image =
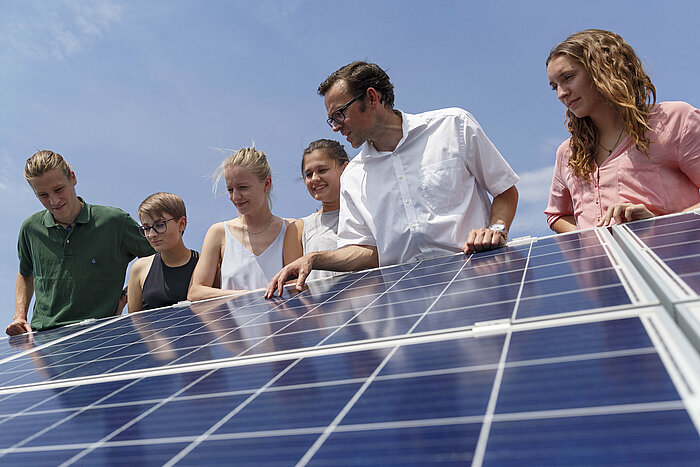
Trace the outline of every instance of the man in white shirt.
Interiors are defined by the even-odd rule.
[[[354,148],[363,147],[346,168],[341,178],[340,218],[338,232],[338,250],[308,254],[285,266],[268,285],[265,297],[271,297],[276,290],[281,294],[284,283],[291,276],[298,276],[296,288],[301,290],[310,271],[314,269],[349,271],[444,256],[452,253],[481,251],[506,245],[508,231],[517,207],[518,193],[514,185],[519,179],[470,114],[462,109],[450,108],[413,115],[393,109],[394,98],[393,87],[386,73],[377,65],[364,62],[353,62],[330,75],[319,87],[329,117],[327,121],[334,131],[340,131]]]

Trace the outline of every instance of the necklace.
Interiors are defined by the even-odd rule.
[[[260,234],[266,231],[270,226],[274,217],[272,214],[271,216],[265,227],[263,229],[256,232],[251,232],[246,225],[243,225],[244,228],[249,235],[255,235]]]
[[[601,148],[608,152],[608,156],[610,156],[614,149],[616,148],[620,141],[624,131],[624,127],[623,127],[620,132],[616,141],[613,146],[609,149],[605,148],[600,142],[598,143]]]

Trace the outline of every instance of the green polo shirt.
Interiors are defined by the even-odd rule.
[[[82,210],[69,230],[56,224],[52,214],[46,210],[36,213],[24,221],[20,230],[18,242],[19,272],[24,277],[33,276],[35,300],[31,321],[31,328],[37,331],[81,321],[88,318],[103,318],[115,315],[124,281],[127,267],[133,258],[155,254],[147,240],[138,233],[138,224],[126,212],[114,207],[91,205],[83,202]]]

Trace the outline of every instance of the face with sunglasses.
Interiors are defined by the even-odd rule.
[[[186,224],[186,217],[175,218],[167,213],[162,213],[154,218],[146,214],[139,216],[142,224],[139,228],[139,231],[142,236],[146,237],[153,248],[158,252],[166,251],[178,245],[181,240]]]

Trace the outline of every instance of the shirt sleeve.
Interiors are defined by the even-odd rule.
[[[561,145],[557,151],[554,172],[549,197],[548,204],[544,212],[547,217],[547,221],[550,227],[560,218],[564,216],[573,216],[574,212],[572,199],[570,191],[566,183],[566,178],[564,172],[567,168],[564,162],[564,157],[565,147],[568,145],[568,141]]]
[[[510,166],[487,136],[482,128],[472,115],[466,112],[462,119],[464,142],[463,152],[467,167],[474,176],[479,184],[487,190],[492,197],[497,196],[513,186],[519,181],[519,177]]]
[[[25,224],[23,224],[18,235],[18,247],[19,269],[19,273],[24,277],[29,277],[33,276],[33,264],[30,247],[26,233],[26,229]]]
[[[686,117],[681,130],[679,149],[679,165],[680,169],[696,186],[700,188],[700,109],[691,108]]]
[[[124,213],[125,219],[124,226],[124,230],[122,238],[122,246],[125,253],[132,257],[140,257],[149,256],[155,254],[155,250],[151,246],[147,239],[139,234],[139,225],[128,213]]]
[[[352,198],[351,191],[354,189],[359,191],[359,187],[346,187],[353,183],[345,173],[341,177],[340,208],[338,230],[338,239],[337,244],[339,248],[350,245],[361,245],[376,246],[376,240],[371,230],[372,220],[368,213],[363,211],[362,207],[357,205]]]

